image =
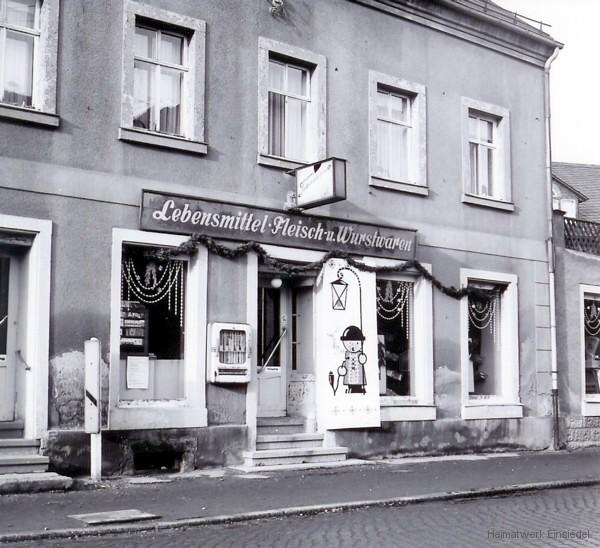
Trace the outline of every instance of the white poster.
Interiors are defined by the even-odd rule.
[[[127,389],[149,389],[149,356],[127,356],[126,373],[126,377]]]
[[[317,279],[316,290],[316,345],[315,354],[317,374],[317,408],[319,429],[335,429],[380,426],[380,408],[376,310],[375,305],[375,274],[361,271],[349,266],[344,260],[332,259],[325,264]]]

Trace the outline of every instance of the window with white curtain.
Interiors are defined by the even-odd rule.
[[[310,71],[306,68],[273,58],[269,58],[268,113],[269,154],[290,159],[304,161],[307,154],[306,145],[308,125],[308,111],[311,102],[310,93]]]
[[[463,202],[472,203],[509,210],[514,210],[511,198],[510,122],[508,109],[462,97],[463,162]]]
[[[412,98],[408,95],[378,86],[377,95],[377,137],[376,174],[389,179],[407,180],[409,175],[409,169],[411,142],[413,135],[412,104]]]
[[[40,36],[40,0],[0,0],[0,82],[1,102],[21,107],[32,107],[34,103],[34,58],[37,42]]]
[[[305,164],[319,161],[326,158],[326,75],[327,61],[325,57],[310,51],[263,37],[259,37],[258,82],[258,155],[257,160],[259,164],[286,169],[293,169]]]
[[[426,196],[428,194],[427,182],[426,121],[426,89],[424,85],[374,71],[369,71],[369,139],[370,185]]]
[[[182,97],[183,81],[188,71],[186,60],[186,40],[183,35],[140,24],[135,27],[134,66],[134,88],[133,127],[176,135],[182,133]]]

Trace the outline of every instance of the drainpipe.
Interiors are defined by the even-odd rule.
[[[547,210],[547,219],[549,234],[547,242],[548,268],[549,279],[550,323],[551,366],[553,425],[554,450],[558,450],[560,446],[559,427],[558,380],[557,351],[556,324],[555,281],[555,270],[553,224],[552,185],[552,156],[551,141],[550,82],[550,66],[557,56],[560,48],[556,47],[553,53],[544,64],[544,101],[546,144],[545,148],[546,154],[546,182],[547,198],[546,202]]]

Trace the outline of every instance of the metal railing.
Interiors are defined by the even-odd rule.
[[[565,248],[573,250],[598,255],[600,255],[600,223],[565,217],[564,220],[564,228]]]

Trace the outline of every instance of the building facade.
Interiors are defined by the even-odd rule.
[[[386,454],[548,448],[552,441],[550,301],[547,248],[550,189],[546,137],[545,71],[559,43],[488,2],[340,0],[181,2],[174,0],[87,2],[33,0],[11,3],[0,0],[6,64],[0,113],[0,316],[2,420],[4,431],[40,442],[54,469],[76,473],[88,466],[88,437],[84,432],[84,341],[95,336],[102,346],[103,463],[106,473],[123,473],[158,465],[187,468],[227,464],[276,462],[289,438],[268,438],[295,424],[300,441],[317,446],[295,455],[301,460],[336,458],[347,453],[364,457]],[[285,209],[299,178],[307,194],[314,179],[332,182],[341,200],[301,211]]]

